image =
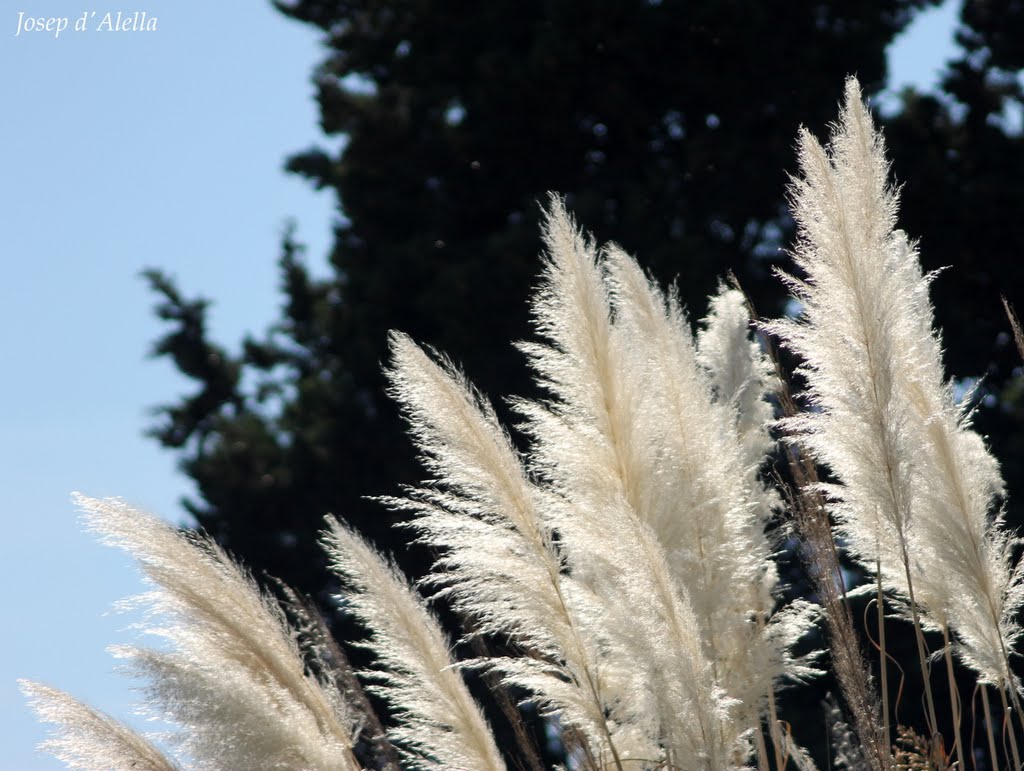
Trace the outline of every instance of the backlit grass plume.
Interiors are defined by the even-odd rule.
[[[827,151],[805,132],[799,137],[803,178],[794,183],[794,211],[800,230],[795,259],[807,278],[788,280],[803,308],[802,323],[781,322],[775,327],[804,361],[808,400],[816,409],[788,421],[841,483],[829,488],[852,552],[872,571],[878,560],[889,587],[907,600],[912,593],[929,623],[956,630],[963,658],[988,684],[1011,684],[1006,655],[1021,632],[1014,618],[1023,598],[1020,572],[1011,569],[1010,539],[993,504],[1003,485],[996,462],[968,424],[967,399],[958,406],[942,372],[940,343],[928,298],[929,276],[922,275],[915,250],[902,232],[893,229],[898,201],[887,181],[888,166],[880,136],[874,131],[856,82],[850,79],[842,115]]]
[[[449,644],[436,619],[396,570],[359,537],[332,518],[324,541],[333,569],[346,579],[352,591],[346,595],[348,608],[372,630],[371,647],[383,668],[372,675],[383,683],[375,688],[389,701],[401,722],[390,737],[406,749],[409,759],[420,767],[437,769],[470,768],[485,771],[504,771],[505,766],[479,708],[470,695],[450,656]]]
[[[177,771],[178,766],[170,760],[146,738],[127,726],[57,690],[37,683],[20,681],[22,691],[41,720],[56,725],[56,735],[40,747],[73,769],[110,769],[114,771]]]
[[[785,422],[838,480],[826,488],[850,551],[870,572],[880,572],[884,586],[902,601],[916,624],[956,636],[956,651],[982,682],[1017,690],[1008,655],[1021,632],[1015,616],[1024,598],[1020,569],[1011,567],[1012,538],[1003,530],[1002,515],[992,510],[1003,487],[997,464],[970,426],[966,406],[955,403],[953,384],[945,381],[941,361],[941,346],[928,297],[929,276],[923,275],[914,248],[895,226],[897,194],[890,186],[883,142],[861,100],[857,82],[847,82],[845,105],[827,150],[805,131],[799,136],[802,177],[792,184],[793,208],[800,231],[794,257],[805,278],[787,280],[804,309],[801,322],[780,322],[773,327],[802,359],[809,411]],[[938,729],[925,674],[932,730]],[[922,669],[926,671],[921,632],[917,632]]]
[[[454,370],[436,364],[406,336],[392,336],[392,390],[402,404],[427,468],[438,478],[438,485],[418,489],[410,499],[396,500],[393,504],[417,512],[416,528],[427,543],[444,550],[432,577],[442,596],[449,596],[456,610],[473,619],[478,632],[512,637],[531,657],[497,662],[508,682],[543,695],[539,703],[586,737],[596,757],[618,757],[615,712],[629,707],[610,700],[598,660],[598,640],[588,640],[584,629],[599,626],[603,609],[596,599],[565,574],[549,528],[538,513],[543,492],[533,484],[489,405],[481,400]]]
[[[299,649],[279,607],[259,591],[253,581],[211,541],[178,530],[115,499],[100,500],[78,497],[89,526],[107,543],[123,548],[137,559],[154,590],[139,599],[160,623],[147,629],[167,643],[157,648],[123,647],[116,650],[145,681],[149,710],[178,727],[169,740],[200,768],[353,769],[358,767],[352,752],[356,726],[345,702],[330,682],[307,676]]]
[[[765,532],[763,489],[754,479],[758,463],[747,463],[733,408],[723,409],[714,400],[711,376],[699,366],[691,330],[677,303],[646,279],[634,261],[615,247],[599,252],[583,238],[559,204],[554,203],[547,226],[549,261],[535,307],[536,327],[550,343],[523,346],[551,399],[543,404],[519,404],[528,419],[527,431],[534,439],[533,463],[559,496],[575,506],[556,522],[572,572],[597,584],[630,568],[612,545],[593,536],[611,529],[602,518],[631,523],[653,541],[669,572],[660,579],[691,604],[702,647],[719,687],[736,703],[726,719],[727,734],[753,736],[775,681],[784,674],[798,677],[811,673],[804,665],[788,659],[788,646],[806,630],[810,618],[799,605],[769,621],[774,605],[775,570]],[[736,353],[749,358],[749,346]]]
[[[519,345],[543,395],[539,400],[512,399],[518,439],[505,429],[490,403],[449,360],[397,331],[390,335],[389,389],[407,423],[429,479],[381,502],[410,516],[407,530],[436,557],[430,573],[415,586],[343,522],[330,518],[322,541],[341,586],[334,612],[366,628],[363,642],[333,641],[316,608],[284,586],[285,610],[208,538],[177,530],[116,500],[79,499],[90,527],[137,558],[154,590],[144,598],[163,646],[115,649],[145,681],[148,710],[171,726],[161,737],[144,737],[54,689],[28,682],[22,686],[41,717],[59,728],[44,747],[75,768],[218,769],[467,769],[544,768],[515,703],[541,722],[567,769],[698,771],[813,769],[815,764],[777,713],[777,692],[820,674],[806,637],[822,615],[842,697],[822,704],[817,732],[836,741],[830,769],[964,768],[980,748],[964,742],[952,650],[981,686],[989,768],[1020,768],[1018,680],[1012,670],[1024,579],[997,505],[1003,487],[998,468],[942,373],[940,342],[915,248],[895,226],[897,201],[880,137],[852,79],[828,148],[803,131],[799,140],[800,177],[793,184],[796,277],[784,277],[802,310],[800,318],[763,323],[799,358],[802,410],[758,337],[742,292],[722,286],[695,332],[674,291],[663,291],[620,247],[595,245],[554,196],[546,208],[541,280],[531,306],[535,338]],[[927,697],[921,716],[891,707],[885,632],[912,618]],[[877,647],[858,638],[839,552],[876,578]],[[806,556],[822,608],[786,595],[776,558],[786,548]],[[925,633],[943,633],[952,717],[941,720],[930,689]],[[347,662],[345,645],[369,648],[371,665],[356,674]],[[475,704],[469,684],[489,685],[501,711]],[[444,632],[431,605],[463,626],[460,637]],[[993,714],[985,685],[998,689],[1002,709]],[[953,725],[952,750],[939,731]],[[513,735],[514,748],[494,738]]]

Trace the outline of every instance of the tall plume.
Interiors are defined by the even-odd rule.
[[[547,344],[522,344],[540,381],[552,398],[543,404],[518,403],[534,443],[532,458],[539,473],[568,505],[551,511],[572,572],[603,596],[629,597],[629,603],[682,602],[696,625],[700,648],[715,683],[740,707],[722,713],[720,732],[731,750],[738,735],[756,726],[774,676],[785,670],[785,651],[793,639],[781,640],[759,626],[775,602],[770,596],[775,580],[757,504],[748,495],[750,482],[738,439],[729,422],[735,414],[715,407],[706,373],[697,365],[691,332],[678,307],[645,278],[633,260],[613,246],[602,254],[579,233],[559,202],[553,200],[546,225],[548,253],[543,282],[534,303],[535,325]],[[627,566],[645,565],[642,576],[665,589],[631,596],[622,590],[636,580]],[[666,661],[654,654],[659,669],[650,677],[668,676],[684,657],[677,655]],[[807,628],[808,615],[799,610],[789,617],[797,637]],[[616,532],[616,546],[592,535]],[[790,674],[810,673],[793,661]],[[663,709],[660,718],[669,726],[673,718]],[[652,618],[672,617],[652,607]],[[723,597],[738,597],[737,606],[722,602]]]
[[[750,338],[751,317],[744,293],[721,284],[717,293],[710,298],[708,314],[702,321],[697,337],[697,360],[708,374],[716,403],[729,410],[736,434],[744,451],[744,462],[756,472],[775,445],[767,428],[773,418],[773,409],[768,397],[776,393],[780,385],[771,360],[756,341]]]
[[[669,570],[664,580],[691,607],[703,655],[709,662],[716,682],[734,702],[723,732],[734,736],[757,727],[774,679],[786,674],[799,678],[812,673],[804,664],[788,658],[787,649],[810,627],[811,615],[803,605],[776,616],[777,627],[764,624],[774,607],[775,572],[764,531],[765,491],[756,478],[757,463],[748,463],[735,427],[735,407],[716,405],[709,376],[698,365],[691,332],[675,298],[665,298],[623,250],[612,247],[600,253],[581,236],[559,203],[553,202],[547,228],[549,260],[535,307],[536,326],[549,343],[522,345],[552,399],[544,404],[519,404],[535,443],[534,463],[563,499],[576,505],[556,520],[572,572],[611,585],[627,560],[606,564],[607,545],[591,535],[636,521]],[[630,539],[620,536],[620,551]]]
[[[804,130],[799,138],[802,178],[793,182],[792,197],[800,235],[794,257],[806,278],[786,278],[803,309],[802,322],[779,322],[773,327],[802,359],[808,386],[804,395],[813,409],[787,421],[818,460],[829,467],[840,483],[827,488],[851,551],[871,572],[879,562],[886,586],[905,599],[913,587],[925,626],[951,629],[958,637],[960,657],[988,683],[1003,684],[1014,681],[1006,659],[1021,631],[1013,618],[1023,599],[1021,570],[1011,568],[1012,541],[1003,528],[1001,513],[991,513],[1002,484],[998,468],[943,379],[940,338],[934,330],[928,287],[931,277],[922,274],[916,252],[903,233],[894,229],[898,197],[887,184],[888,168],[880,135],[874,130],[855,79],[847,81],[845,104],[827,151]]]

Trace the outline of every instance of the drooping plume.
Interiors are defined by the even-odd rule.
[[[56,725],[56,735],[41,743],[40,748],[66,764],[68,768],[90,771],[101,768],[113,771],[178,771],[178,766],[169,759],[146,738],[127,726],[55,689],[31,681],[19,681],[20,686],[40,720]]]
[[[132,669],[147,680],[148,706],[179,729],[170,739],[198,764],[218,768],[302,768],[330,771],[358,770],[352,749],[355,725],[342,698],[332,683],[307,676],[298,647],[279,607],[261,593],[253,581],[210,540],[178,530],[115,499],[100,500],[77,497],[90,528],[98,532],[105,542],[121,547],[136,559],[155,589],[140,599],[164,622],[150,631],[166,640],[170,648],[153,649],[122,647],[114,651],[131,662]]]

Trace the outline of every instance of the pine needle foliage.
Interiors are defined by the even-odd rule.
[[[791,202],[800,233],[793,257],[800,277],[784,276],[802,310],[800,317],[762,324],[797,355],[803,388],[794,401],[757,336],[742,292],[721,286],[696,334],[675,293],[662,291],[618,246],[599,247],[582,233],[557,197],[546,208],[542,278],[531,307],[536,339],[519,344],[544,395],[536,401],[513,399],[526,449],[519,450],[491,405],[447,358],[394,331],[387,377],[430,479],[381,503],[412,514],[413,534],[437,555],[431,575],[414,588],[389,561],[339,521],[330,518],[322,540],[341,587],[335,610],[365,625],[371,665],[355,674],[313,608],[284,587],[285,610],[208,538],[183,533],[116,500],[78,499],[90,527],[137,558],[154,590],[143,598],[162,648],[122,647],[116,650],[146,682],[148,708],[173,727],[157,744],[58,691],[30,682],[22,686],[38,714],[59,730],[44,747],[73,768],[220,769],[505,769],[508,748],[499,747],[463,676],[470,670],[532,707],[560,734],[568,768],[717,771],[816,767],[776,715],[776,693],[819,675],[817,655],[801,642],[823,614],[843,699],[822,708],[822,723],[834,739],[834,768],[944,768],[951,762],[933,714],[929,737],[899,725],[895,747],[880,739],[895,718],[879,709],[845,598],[839,548],[879,579],[880,624],[912,617],[919,632],[937,630],[983,689],[991,758],[997,760],[985,686],[998,690],[1014,759],[1019,682],[1010,665],[1021,631],[1015,618],[1024,598],[1024,576],[997,504],[1004,491],[998,468],[942,373],[940,341],[914,245],[895,226],[897,202],[880,138],[852,78],[828,148],[802,130]],[[785,604],[776,559],[784,538],[801,537],[823,607],[799,599]],[[789,487],[766,473],[780,433],[794,473]],[[465,623],[462,640],[449,640],[430,607],[438,602]],[[377,716],[363,689],[389,703],[388,717]],[[471,643],[477,657],[460,659],[457,643]],[[490,655],[486,640],[500,639],[502,655]]]

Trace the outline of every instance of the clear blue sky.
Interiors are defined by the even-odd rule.
[[[281,170],[285,156],[320,140],[310,75],[321,54],[314,31],[283,18],[265,2],[227,4],[184,0],[150,0],[141,7],[160,26],[156,32],[25,33],[15,38],[19,15],[76,17],[91,6],[56,0],[5,4],[0,13],[0,145],[6,149],[0,177],[0,241],[5,249],[0,287],[0,348],[2,352],[0,472],[0,584],[5,596],[5,632],[0,638],[0,771],[62,768],[61,764],[33,751],[45,733],[26,708],[14,682],[19,676],[42,680],[122,718],[130,713],[133,694],[104,648],[133,640],[125,618],[110,612],[116,601],[143,589],[128,559],[83,534],[68,496],[73,489],[95,496],[117,495],[173,520],[181,517],[178,499],[191,490],[170,456],[142,435],[149,407],[190,389],[168,363],[146,360],[146,350],[162,329],[151,313],[153,299],[136,275],[146,266],[167,268],[189,294],[198,291],[216,301],[211,318],[215,338],[235,343],[246,330],[261,330],[274,319],[279,302],[275,262],[285,219],[295,218],[315,269],[321,269],[330,240],[332,200]],[[892,51],[892,86],[932,84],[944,60],[951,55],[956,3],[924,15]]]

